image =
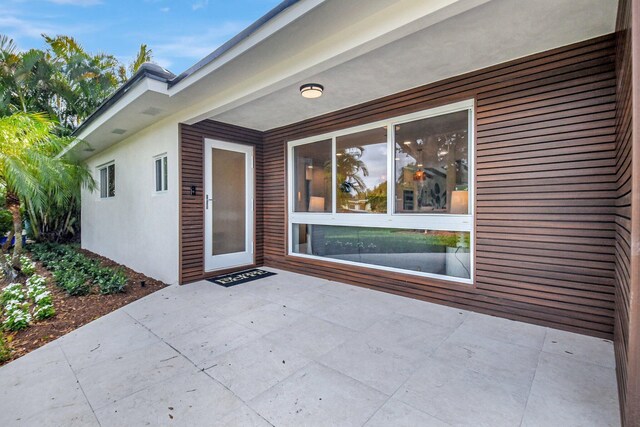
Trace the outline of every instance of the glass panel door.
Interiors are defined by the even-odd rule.
[[[253,147],[244,145],[205,139],[205,270],[211,271],[253,264],[253,212],[254,194]]]
[[[238,252],[244,252],[246,248],[246,159],[246,154],[217,148],[212,148],[212,205],[210,212],[212,216],[212,228],[213,238],[211,255],[220,255]]]

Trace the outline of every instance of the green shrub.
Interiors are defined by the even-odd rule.
[[[9,359],[11,355],[11,351],[5,340],[4,336],[1,331],[0,334],[0,363],[9,360]]]
[[[31,316],[29,312],[29,303],[17,301],[15,300],[11,300],[6,303],[5,308],[5,319],[3,323],[4,330],[14,331],[18,331],[27,328],[31,321]]]
[[[116,270],[104,267],[95,273],[94,279],[98,285],[101,294],[113,294],[123,292],[127,282],[127,276],[121,268]]]
[[[25,301],[26,297],[23,286],[19,283],[11,283],[5,287],[0,295],[0,303],[4,306],[10,301],[14,301],[21,302]]]
[[[48,304],[44,305],[38,305],[36,309],[34,310],[33,317],[37,319],[38,320],[43,320],[52,317],[56,314],[55,310],[52,304]]]
[[[56,283],[72,295],[85,295],[91,292],[93,284],[97,285],[101,294],[112,294],[124,291],[127,283],[127,277],[123,269],[115,269],[108,267],[103,267],[99,261],[90,258],[79,252],[74,246],[48,243],[40,243],[28,246],[33,258],[43,263],[46,268],[53,272]]]
[[[76,296],[86,295],[90,293],[91,289],[91,285],[86,275],[79,271],[62,268],[54,271],[53,275],[58,286],[64,289],[69,295]]]
[[[38,320],[43,320],[54,316],[56,312],[53,306],[53,300],[50,293],[45,286],[46,282],[46,278],[35,274],[27,279],[27,296],[34,302],[35,306],[33,313],[33,317]]]
[[[34,274],[36,270],[36,266],[34,262],[31,261],[27,256],[23,255],[20,258],[21,268],[21,272],[26,276],[30,276]]]

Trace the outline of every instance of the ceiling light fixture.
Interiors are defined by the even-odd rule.
[[[322,85],[315,83],[308,83],[300,86],[300,94],[305,98],[311,99],[315,98],[319,98],[323,93],[324,88]]]

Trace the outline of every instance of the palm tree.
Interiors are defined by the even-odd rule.
[[[35,209],[41,209],[52,199],[59,204],[68,203],[75,191],[69,183],[81,181],[93,187],[94,183],[87,170],[65,158],[61,158],[56,156],[70,140],[57,137],[52,133],[55,126],[54,122],[43,113],[29,113],[19,112],[14,114],[0,118],[0,187],[5,194],[7,210],[12,214],[13,228],[8,238],[9,243],[14,235],[15,237],[13,252],[7,261],[4,253],[8,248],[3,248],[0,264],[5,275],[11,279],[15,278],[20,270],[20,257],[22,249],[22,241],[23,221],[21,209],[27,205]]]
[[[128,75],[125,66],[121,66],[119,74],[120,74],[121,82],[123,83],[134,75],[138,70],[144,63],[152,61],[152,50],[148,48],[147,44],[141,44],[141,45],[135,59],[133,61],[129,66],[128,71]]]
[[[47,60],[45,52],[37,49],[32,49],[25,52],[19,52],[12,39],[0,35],[0,115],[8,115],[18,111],[26,112],[31,111],[42,111],[54,116],[53,109],[49,101],[53,93],[53,67]]]

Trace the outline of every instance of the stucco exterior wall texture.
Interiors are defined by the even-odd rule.
[[[92,192],[86,188],[82,190],[82,214],[81,218],[82,236],[82,248],[95,252],[147,275],[171,284],[178,283],[178,206],[178,125],[175,119],[168,118],[126,139],[120,143],[88,159],[86,163],[98,185],[99,183],[99,166],[115,161],[115,197],[100,199],[99,188]],[[160,193],[155,192],[154,157],[164,153],[168,156],[168,191]]]

